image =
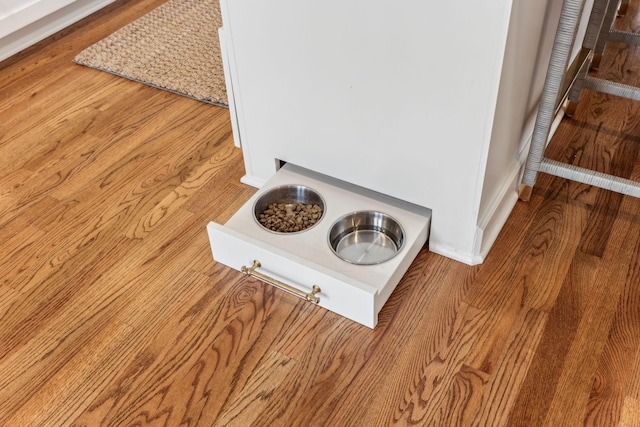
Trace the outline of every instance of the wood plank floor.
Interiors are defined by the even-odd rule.
[[[233,146],[228,111],[77,65],[71,60],[80,50],[161,4],[162,0],[121,0],[0,65],[0,425],[7,426],[250,426],[375,426],[398,425],[455,426],[640,426],[640,200],[542,175],[529,203],[518,202],[484,265],[470,267],[423,250],[381,312],[379,326],[372,331],[212,262],[205,227],[210,220],[224,222],[255,190],[238,182],[243,173],[241,152]],[[552,157],[640,179],[640,104],[600,94],[586,93],[573,119],[564,119],[549,149]],[[599,73],[640,85],[640,49],[611,43]],[[616,24],[637,29],[640,13],[632,3],[629,15]]]

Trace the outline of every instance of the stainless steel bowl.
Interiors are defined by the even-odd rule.
[[[401,249],[404,242],[404,231],[400,224],[389,215],[374,211],[358,211],[346,215],[337,220],[331,227],[328,237],[330,247],[337,256],[350,263],[361,265],[370,265],[382,263],[394,257]]]
[[[316,191],[308,187],[300,185],[283,185],[268,190],[255,201],[253,206],[254,218],[258,223],[262,227],[269,231],[281,234],[286,234],[297,233],[292,231],[282,232],[274,231],[264,226],[260,221],[260,215],[267,209],[270,204],[275,203],[290,205],[300,204],[311,205],[318,205],[324,215],[325,207],[325,202],[321,195]],[[305,231],[312,228],[320,222],[323,216],[323,214],[314,225],[307,227],[297,232]]]

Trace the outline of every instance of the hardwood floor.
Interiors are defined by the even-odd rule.
[[[470,267],[423,250],[381,312],[379,325],[374,331],[308,304],[212,261],[205,226],[211,219],[223,223],[255,190],[238,182],[243,173],[241,152],[233,146],[228,111],[71,63],[75,53],[159,5],[163,0],[120,1],[32,48],[0,64],[0,396],[0,426],[195,425],[214,426],[381,426],[385,425],[466,426],[640,426],[640,200],[541,174],[530,203],[518,202],[484,265]],[[573,119],[564,119],[549,148],[552,156],[640,180],[640,103],[587,92]],[[600,73],[640,85],[640,49],[612,43],[607,50]],[[638,28],[640,11],[632,3],[628,16],[617,23]]]

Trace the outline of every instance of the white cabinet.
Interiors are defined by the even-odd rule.
[[[511,10],[511,0],[500,0],[445,2],[377,0],[331,0],[320,2],[303,2],[292,0],[221,0],[226,45],[236,110],[239,137],[244,151],[247,183],[260,187],[276,170],[277,160],[283,160],[433,210],[430,250],[472,264],[482,261],[482,230],[478,229],[479,209],[499,87]]]
[[[463,0],[455,2],[372,0],[330,0],[319,2],[303,2],[295,0],[221,0],[224,29],[224,42],[234,102],[232,114],[237,126],[236,140],[242,142],[246,173],[244,182],[260,187],[276,171],[278,159],[432,209],[430,250],[469,264],[482,263],[516,200],[520,174],[526,154],[562,2],[551,0]]]

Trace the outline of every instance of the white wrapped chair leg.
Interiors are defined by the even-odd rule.
[[[594,49],[608,41],[618,41],[640,46],[640,35],[610,29],[618,6],[617,0],[595,0],[580,54],[569,67],[572,46],[586,0],[564,0],[557,32],[555,38],[548,70],[539,107],[528,157],[526,163],[520,190],[520,200],[529,200],[539,172],[545,173],[593,186],[635,197],[640,197],[640,183],[624,178],[559,162],[544,157],[544,153],[549,136],[551,125],[560,107],[568,97],[570,102],[569,109],[573,108],[579,100],[583,89],[588,89],[626,98],[640,102],[640,88],[589,76],[588,70],[593,61]]]

